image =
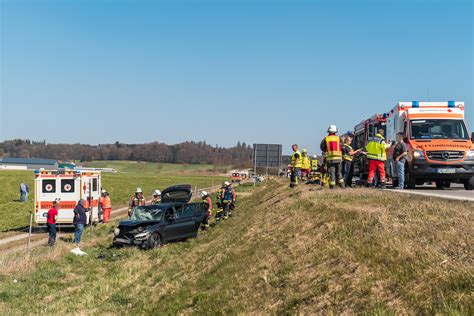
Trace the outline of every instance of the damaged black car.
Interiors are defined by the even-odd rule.
[[[156,205],[150,205],[137,207],[133,209],[129,220],[121,221],[118,226],[114,231],[113,245],[118,247],[127,246],[136,246],[145,249],[152,249],[166,243],[196,237],[207,212],[207,204],[202,202],[190,203],[192,195],[191,185],[177,185],[168,188],[162,191],[161,203]]]

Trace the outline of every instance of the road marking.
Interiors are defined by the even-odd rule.
[[[400,193],[411,194],[428,196],[447,199],[465,201],[474,202],[474,197],[469,197],[453,196],[435,193],[424,192],[420,191],[404,190],[399,190],[387,189],[386,191],[396,192]]]

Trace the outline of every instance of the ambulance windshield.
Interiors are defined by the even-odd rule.
[[[457,139],[468,140],[469,138],[465,125],[463,120],[442,119],[426,119],[422,120],[411,120],[410,131],[411,139]]]
[[[143,206],[135,207],[132,211],[130,219],[132,220],[143,221],[151,220],[156,221],[161,221],[163,214],[164,208],[159,205],[150,205],[148,206]]]

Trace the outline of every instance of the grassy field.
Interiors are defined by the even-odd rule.
[[[236,314],[240,313],[365,314],[474,314],[473,217],[472,204],[419,197],[363,189],[328,192],[301,186],[293,191],[279,181],[273,181],[266,185],[258,187],[255,193],[240,200],[235,216],[196,239],[174,244],[151,251],[109,248],[112,225],[99,227],[101,237],[94,244],[84,245],[89,255],[81,258],[67,253],[68,245],[61,243],[50,252],[38,248],[36,252],[46,254],[45,259],[32,265],[27,262],[0,271],[0,314]]]
[[[219,167],[209,164],[180,164],[158,163],[127,161],[94,161],[89,163],[84,163],[84,167],[107,168],[113,168],[119,172],[140,173],[148,173],[171,174],[182,174],[191,173],[195,174],[212,172],[213,173],[226,171],[227,167]]]
[[[113,205],[123,205],[127,203],[130,196],[139,185],[142,188],[146,197],[151,197],[152,190],[157,189],[163,189],[170,185],[186,183],[201,188],[216,184],[229,179],[224,177],[213,175],[194,175],[190,173],[173,175],[169,173],[135,172],[137,173],[103,173],[102,186],[109,191]],[[0,232],[9,229],[25,226],[29,224],[29,215],[33,208],[33,195],[31,192],[28,203],[21,203],[17,201],[19,198],[19,186],[22,181],[29,184],[33,189],[33,171],[6,171],[2,170],[0,173],[0,182],[2,186],[0,193]]]

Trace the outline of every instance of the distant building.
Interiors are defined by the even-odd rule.
[[[0,169],[12,169],[21,170],[32,169],[32,170],[41,168],[48,169],[58,169],[58,164],[57,160],[49,159],[24,158],[17,158],[7,157],[0,161]]]

